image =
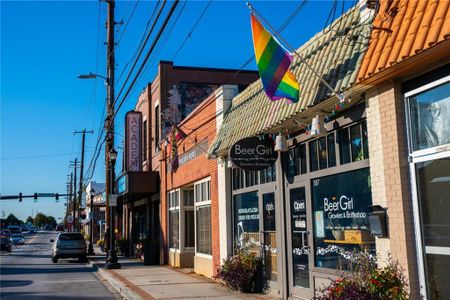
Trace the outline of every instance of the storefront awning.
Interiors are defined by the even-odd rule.
[[[231,107],[225,115],[222,126],[215,140],[210,147],[209,152],[211,156],[226,156],[229,148],[236,142],[246,137],[267,133],[276,133],[281,125],[290,120],[302,117],[306,112],[313,111],[318,112],[318,108],[308,109],[330,98],[329,91],[321,82],[319,78],[295,56],[291,68],[300,86],[300,95],[298,103],[290,104],[283,100],[275,101],[270,101],[265,93],[260,79],[252,84],[232,100]],[[371,20],[363,20],[360,15],[360,7],[357,5],[346,13],[327,28],[317,34],[297,50],[297,51],[313,69],[337,91],[342,92],[347,90],[354,85],[363,56],[367,48],[370,32]]]
[[[148,171],[132,171],[130,172],[126,172],[120,175],[115,182],[116,186],[116,190],[118,195],[118,199],[127,202],[133,201],[150,195],[159,192],[159,176],[158,172]]]

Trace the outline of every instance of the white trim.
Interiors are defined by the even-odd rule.
[[[419,156],[415,156],[411,155],[412,161],[412,163],[418,163],[433,160],[449,157],[450,157],[450,149],[449,151],[439,152],[431,152],[431,151],[426,155]]]
[[[200,253],[196,252],[195,255],[197,257],[209,259],[211,259],[212,261],[213,257],[212,255]]]
[[[450,75],[449,75],[442,78],[425,85],[422,86],[406,93],[405,94],[404,96],[406,97],[410,97],[414,95],[418,94],[433,88],[437,86],[441,85],[449,81],[450,81]]]
[[[450,247],[429,246],[425,246],[425,250],[426,254],[447,255],[450,255]]]
[[[411,191],[413,211],[414,224],[416,239],[416,246],[418,266],[418,273],[420,285],[420,294],[424,300],[427,300],[426,283],[425,277],[423,245],[422,244],[422,236],[420,216],[419,211],[418,196],[416,176],[415,171],[415,163],[410,163],[410,177]]]

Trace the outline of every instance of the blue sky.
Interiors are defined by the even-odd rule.
[[[92,156],[105,102],[105,87],[102,80],[79,80],[76,76],[92,72],[105,75],[105,33],[106,6],[105,2],[89,1],[51,1],[45,2],[1,1],[1,42],[0,191],[1,195],[30,194],[37,192],[65,192],[67,177],[70,173],[69,162],[77,157],[81,158],[81,135],[73,135],[74,130],[94,130],[94,134],[86,136],[86,168]],[[138,96],[147,83],[153,81],[159,60],[173,60],[175,65],[239,69],[253,54],[248,8],[243,1],[213,1],[193,33],[174,60],[173,56],[208,3],[204,1],[180,2],[168,28],[157,53],[151,57],[143,75],[116,117],[116,149],[120,152],[119,144],[123,137],[123,124],[124,114],[133,107]],[[116,48],[116,79],[118,79],[138,45],[155,5],[156,1],[118,1],[116,5],[116,21],[123,20],[125,24],[117,27],[116,38],[122,37]],[[308,1],[283,32],[283,37],[296,47],[300,46],[324,27],[333,5],[333,1]],[[11,213],[22,219],[38,211],[58,217],[64,216],[64,200],[56,204],[54,199],[46,198],[34,203],[32,199],[20,203],[16,201],[1,201],[0,213],[7,215]],[[275,28],[279,28],[299,5],[300,1],[256,1],[252,4]],[[104,182],[104,157],[101,153],[92,180]],[[342,1],[337,1],[336,17],[340,16]],[[346,10],[355,2],[347,0],[344,4]],[[253,61],[245,69],[257,69]],[[121,85],[120,80],[116,85],[116,94]],[[171,3],[167,3],[164,16]]]

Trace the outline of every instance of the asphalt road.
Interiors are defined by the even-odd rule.
[[[57,232],[40,232],[26,236],[25,245],[19,246],[13,246],[13,250],[10,254],[2,251],[0,255],[0,296],[1,300],[12,299],[16,300],[21,299],[44,299],[48,300],[55,299],[118,299],[119,297],[108,290],[97,278],[94,274],[94,270],[85,263],[79,263],[77,259],[60,259],[56,265],[51,262],[51,246],[50,239],[56,239]]]

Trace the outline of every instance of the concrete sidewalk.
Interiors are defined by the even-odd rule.
[[[210,279],[194,273],[189,269],[179,269],[166,266],[144,266],[142,261],[120,257],[118,261],[122,264],[122,269],[112,270],[108,270],[104,268],[105,254],[92,257],[90,264],[98,269],[98,274],[105,280],[126,299],[184,299],[196,299],[200,298],[213,299],[262,299],[266,300],[274,298],[261,294],[243,294],[236,291],[232,291]],[[95,253],[100,253],[98,248]]]

